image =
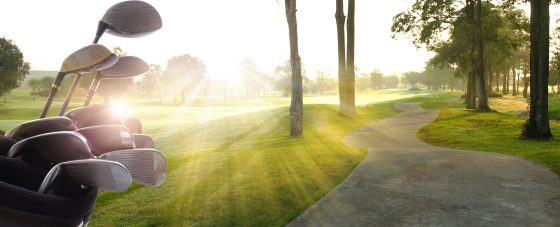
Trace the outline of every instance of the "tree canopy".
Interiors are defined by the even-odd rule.
[[[3,95],[20,86],[22,82],[29,73],[30,68],[30,64],[24,60],[24,56],[20,50],[14,42],[3,37],[0,40],[0,96]]]

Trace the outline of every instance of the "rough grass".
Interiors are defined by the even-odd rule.
[[[560,175],[560,120],[550,120],[552,132],[556,137],[550,141],[530,141],[520,139],[521,128],[526,119],[527,104],[525,100],[521,97],[504,96],[503,98],[490,99],[491,108],[497,111],[496,113],[481,113],[470,110],[466,110],[462,100],[454,103],[440,103],[441,111],[439,117],[432,123],[421,129],[418,133],[418,137],[424,141],[437,146],[459,149],[484,151],[500,153],[518,156],[532,160],[545,166]],[[551,98],[550,106],[551,114],[558,110],[560,104],[560,100],[557,96]]]

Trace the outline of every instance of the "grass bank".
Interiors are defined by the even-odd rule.
[[[502,98],[494,98],[490,99],[491,108],[497,111],[496,113],[481,113],[465,109],[462,100],[452,103],[438,102],[434,104],[441,110],[440,114],[434,122],[421,129],[418,133],[418,137],[424,141],[433,145],[458,149],[486,151],[518,156],[532,160],[545,166],[560,175],[560,122],[557,118],[550,121],[552,132],[555,137],[552,141],[531,141],[519,139],[522,126],[526,120],[527,102],[521,97],[506,96]],[[551,115],[560,111],[560,96],[551,96],[549,106],[550,104]]]

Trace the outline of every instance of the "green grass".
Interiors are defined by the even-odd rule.
[[[359,114],[355,119],[338,115],[337,96],[308,96],[304,98],[305,105],[304,136],[300,138],[289,138],[289,98],[278,97],[193,100],[184,105],[170,104],[158,105],[140,97],[128,97],[130,115],[140,118],[144,125],[145,133],[153,137],[159,149],[167,159],[169,168],[167,180],[161,187],[155,188],[134,185],[124,193],[100,193],[90,226],[204,226],[208,225],[275,226],[284,225],[340,183],[366,155],[366,148],[347,147],[342,141],[347,133],[383,118],[395,115],[399,111],[393,110],[393,104],[398,100],[424,94],[398,90],[376,92],[357,96],[357,103],[365,106],[356,108]],[[32,102],[25,91],[14,91],[8,98],[8,103],[1,103],[0,109],[6,114],[0,115],[0,129],[6,130],[26,120],[33,119],[40,113],[45,98]],[[57,110],[61,99],[54,103],[53,110]],[[75,99],[72,106],[78,106],[81,100]]]
[[[484,151],[500,153],[518,156],[532,160],[545,166],[553,171],[557,174],[560,174],[560,120],[550,120],[552,132],[556,137],[551,141],[530,141],[520,139],[521,128],[526,119],[527,103],[522,97],[516,97],[506,96],[503,98],[490,99],[491,108],[497,111],[496,113],[481,113],[465,109],[464,104],[460,101],[453,103],[444,103],[440,104],[441,111],[439,117],[432,123],[421,129],[418,133],[418,137],[424,141],[437,146],[459,149]],[[557,96],[551,98],[550,106],[551,112],[557,110],[560,105],[560,100]]]
[[[556,94],[558,95],[550,96],[549,97],[549,109],[550,117],[551,119],[560,120],[560,94]]]
[[[349,118],[338,115],[336,106],[320,104],[305,106],[305,136],[301,138],[291,138],[286,135],[289,129],[288,109],[283,107],[265,111],[255,112],[214,120],[190,127],[177,127],[155,140],[161,145],[161,149],[176,152],[166,155],[169,166],[169,175],[165,184],[159,188],[136,187],[123,194],[103,193],[99,198],[91,226],[134,225],[152,225],[173,226],[206,225],[279,226],[284,225],[342,181],[363,158],[366,152],[364,148],[354,148],[346,146],[341,142],[347,133],[376,120],[396,114],[391,102],[373,106],[358,108],[359,117]]]

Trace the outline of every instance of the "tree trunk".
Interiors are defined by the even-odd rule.
[[[498,73],[496,73],[495,77],[496,87],[495,91],[498,92],[500,91],[499,86],[500,88],[500,74]]]
[[[298,44],[296,9],[296,0],[285,0],[286,17],[287,19],[289,29],[290,51],[290,59],[292,74],[292,91],[290,111],[290,135],[295,137],[303,135],[303,104],[302,83],[301,64],[301,60],[299,55]]]
[[[508,94],[507,89],[507,78],[509,73],[508,70],[506,70],[503,75],[502,82],[502,94],[504,95]]]
[[[484,66],[484,41],[482,38],[482,0],[477,0],[477,6],[476,24],[478,48],[478,76],[480,77],[479,81],[478,98],[478,110],[481,111],[486,112],[490,111],[490,106],[488,106],[488,94],[486,88],[486,80],[485,78],[486,70]]]
[[[529,82],[528,80],[526,71],[524,71],[524,75],[523,84],[524,84],[523,95],[524,98],[528,98],[528,88]]]
[[[494,76],[492,71],[490,67],[488,67],[488,86],[487,93],[492,93],[492,90],[494,78],[493,78]]]
[[[516,75],[517,77],[516,92],[517,95],[519,95],[519,89],[521,77],[521,69],[520,67],[517,71]]]
[[[513,96],[517,96],[517,81],[516,79],[517,73],[515,69],[515,67],[510,70],[512,70],[513,78],[513,88],[511,92],[512,97]]]
[[[355,0],[348,0],[348,8],[347,31],[347,44],[346,73],[347,71],[345,87],[346,86],[345,92],[346,92],[345,99],[346,97],[345,103],[341,105],[342,113],[348,116],[352,116],[356,115],[355,104],[355,66],[354,61],[355,53],[355,28],[354,24],[355,12]]]
[[[510,83],[511,79],[511,74],[510,76],[511,71],[508,70],[508,77],[506,79],[506,85],[507,83],[506,88],[506,90],[509,95],[509,87],[511,86],[508,86],[512,83]]]
[[[467,95],[466,102],[466,108],[469,109],[476,109],[476,89],[475,74],[475,70],[472,70],[468,75]],[[474,0],[467,0],[466,3],[467,12],[470,24],[475,22],[475,4]],[[470,48],[470,56],[473,67],[476,66],[476,60],[474,55],[476,50],[475,45],[471,45]],[[477,37],[472,37],[475,38]]]
[[[342,114],[346,114],[348,95],[347,87],[348,88],[348,84],[346,68],[346,47],[344,26],[346,18],[345,19],[343,0],[336,0],[336,10],[335,15],[337,30],[337,36],[338,58],[338,68],[339,90],[339,103],[340,101],[339,112]]]
[[[470,72],[468,76],[467,85],[466,104],[466,108],[469,109],[475,109],[476,107],[475,87],[475,82],[474,73],[472,72]]]
[[[530,113],[529,118],[523,127],[522,132],[522,137],[526,139],[549,140],[553,137],[550,129],[548,111],[548,88],[549,66],[549,22],[550,24],[549,7],[550,3],[549,0],[530,0],[531,11],[530,24],[531,32],[530,41],[531,43],[530,58]]]

